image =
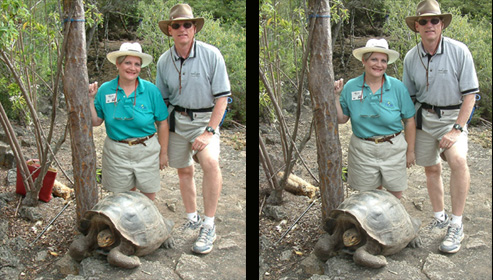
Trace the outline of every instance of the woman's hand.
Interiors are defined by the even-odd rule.
[[[342,91],[344,84],[344,79],[340,78],[342,79],[338,79],[340,80],[334,82],[334,91],[335,95],[339,96]]]
[[[98,86],[98,82],[93,82],[95,83],[89,84],[89,97],[92,99],[94,99],[96,94],[97,94]]]

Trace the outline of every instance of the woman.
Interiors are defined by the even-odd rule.
[[[123,43],[119,50],[107,54],[108,61],[116,65],[119,74],[115,79],[104,83],[98,90],[97,81],[89,86],[89,96],[91,101],[92,125],[98,126],[105,122],[107,136],[103,147],[102,170],[103,184],[104,188],[115,193],[138,189],[153,201],[160,188],[160,177],[159,170],[168,165],[167,149],[169,132],[167,120],[168,112],[158,88],[153,84],[139,77],[141,69],[152,62],[152,56],[143,53],[139,43]],[[154,137],[156,132],[156,125],[158,137]]]
[[[348,156],[348,182],[350,187],[360,190],[369,190],[383,187],[400,199],[403,190],[407,188],[407,181],[406,166],[411,167],[415,163],[414,147],[415,139],[414,106],[406,88],[402,82],[385,74],[388,65],[398,59],[399,53],[388,48],[388,42],[384,39],[370,39],[365,47],[353,50],[353,55],[364,64],[364,73],[359,77],[349,80],[343,89],[343,80],[335,81],[335,96],[341,95],[337,104],[338,123],[342,124],[351,119],[353,134],[350,141]],[[404,132],[405,136],[401,134],[403,127],[401,120],[404,122]]]

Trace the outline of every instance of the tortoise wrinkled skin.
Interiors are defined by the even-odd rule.
[[[317,242],[314,252],[320,259],[325,260],[335,255],[338,250],[354,246],[350,249],[356,249],[353,256],[354,261],[360,265],[377,268],[387,264],[385,256],[395,254],[407,246],[416,247],[420,245],[420,240],[418,234],[421,222],[409,215],[400,201],[387,191],[379,190],[372,190],[358,193],[348,198],[336,209],[330,212],[328,222],[328,235],[324,236]]]
[[[80,230],[85,236],[74,241],[69,248],[69,253],[72,258],[79,261],[91,255],[92,251],[102,247],[108,254],[108,262],[112,265],[127,268],[133,268],[141,265],[138,256],[147,255],[161,246],[173,247],[173,240],[171,236],[174,222],[163,218],[153,201],[141,193],[134,191],[129,191],[105,197],[90,210],[85,213],[80,225]]]

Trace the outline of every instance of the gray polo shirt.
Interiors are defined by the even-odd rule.
[[[183,61],[177,54],[174,46],[164,53],[159,59],[157,63],[156,85],[160,90],[164,100],[181,107],[191,109],[196,109],[213,107],[215,99],[217,98],[231,95],[230,84],[224,60],[219,50],[215,47],[200,41],[195,40],[188,58]],[[181,91],[180,88],[180,79],[181,81]]]
[[[479,92],[479,85],[472,56],[466,45],[458,41],[442,36],[436,54],[429,58],[421,43],[411,49],[406,55],[404,59],[403,82],[407,88],[411,97],[415,97],[421,103],[425,103],[436,106],[449,106],[461,104],[463,95],[473,94]],[[427,84],[427,73],[426,68],[428,68],[428,87]]]

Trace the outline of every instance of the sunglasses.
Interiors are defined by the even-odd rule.
[[[183,24],[175,23],[172,24],[171,27],[176,30],[177,29],[178,29],[183,25],[184,28],[187,29],[191,28],[193,24],[194,23],[188,22],[187,22]]]
[[[438,24],[440,21],[440,19],[438,18],[434,18],[430,20],[425,19],[421,19],[417,22],[422,26],[425,26],[428,22],[429,21],[434,25]]]

